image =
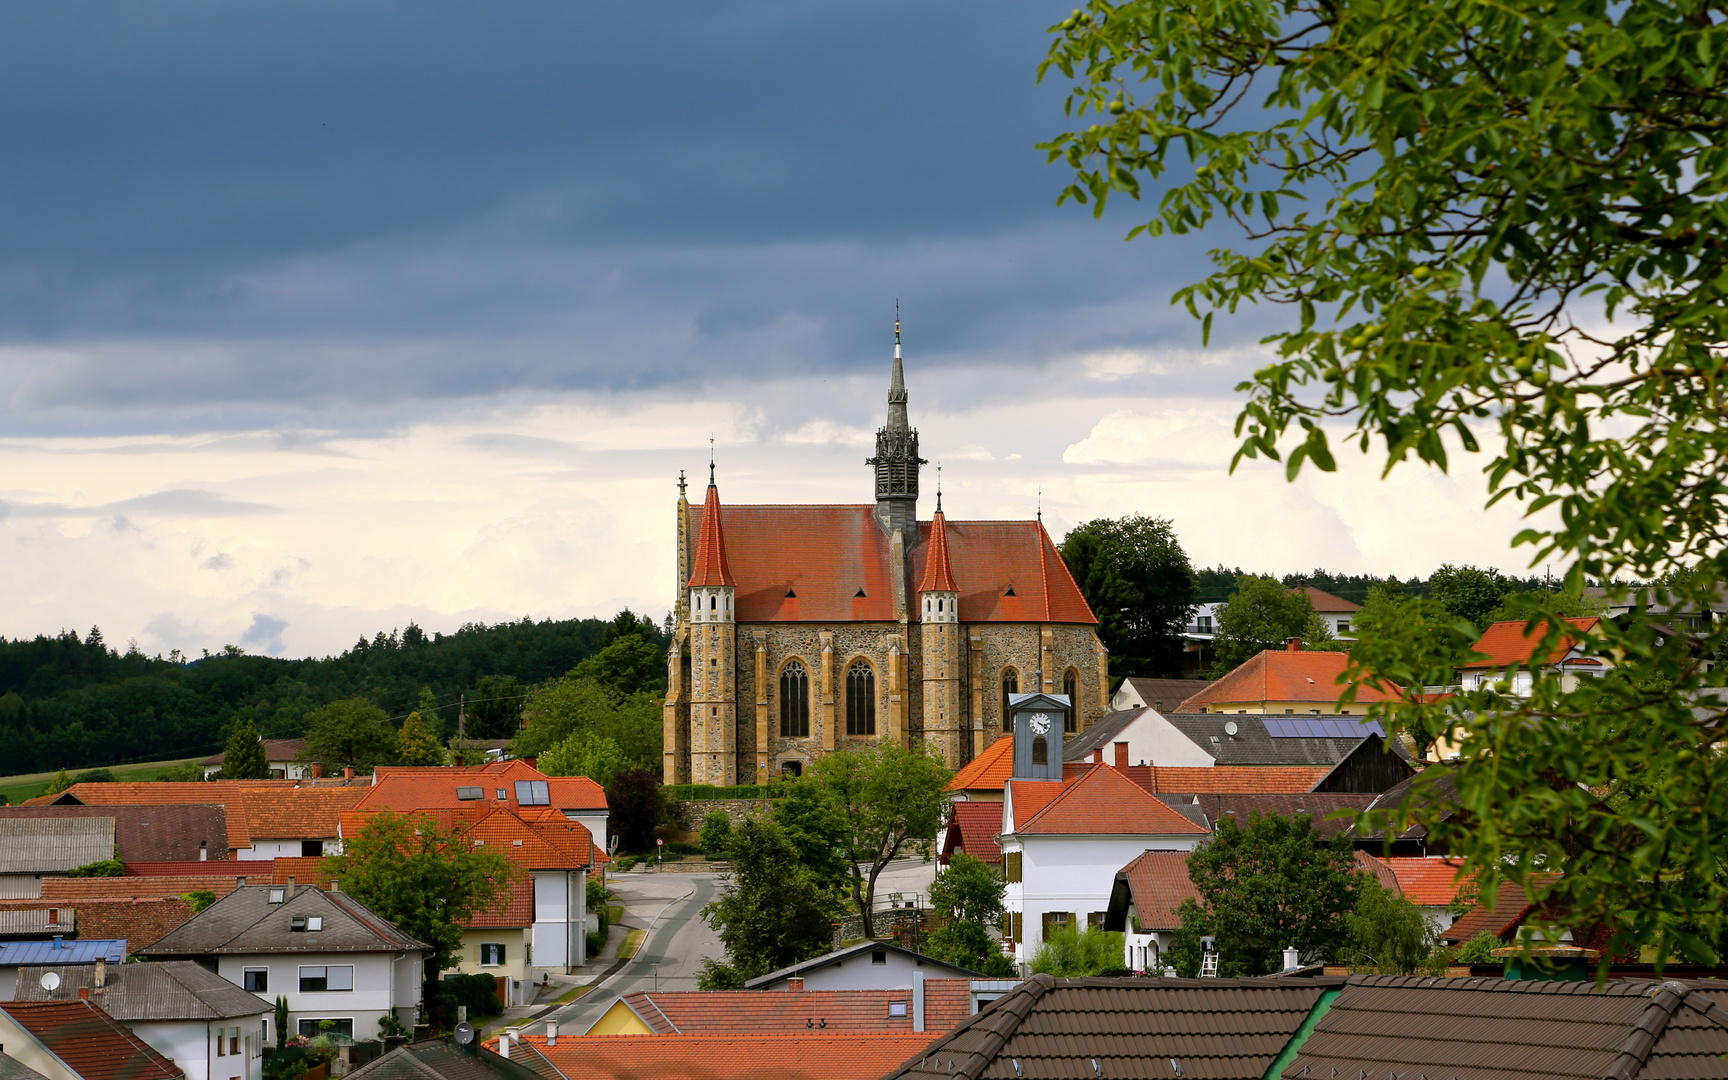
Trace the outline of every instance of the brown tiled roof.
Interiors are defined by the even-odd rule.
[[[242,796],[250,835],[253,840],[291,840],[336,839],[339,835],[339,820],[342,812],[353,809],[371,792],[371,787],[307,787],[267,793],[248,793]]]
[[[636,992],[621,999],[658,1034],[775,1034],[823,1031],[835,1034],[913,1032],[911,989],[843,990],[765,991],[757,990]],[[970,979],[926,979],[926,1018],[927,1038],[954,1029],[970,1014]],[[890,1016],[892,1002],[906,1003],[905,1015]]]
[[[1183,900],[1192,899],[1199,903],[1201,898],[1189,875],[1187,865],[1189,853],[1173,851],[1147,851],[1119,871],[1119,878],[1126,878],[1135,907],[1137,919],[1143,931],[1164,931],[1177,929],[1182,925],[1178,910]]]
[[[929,1034],[799,1032],[775,1034],[768,1043],[759,1035],[705,1034],[562,1036],[550,1047],[544,1034],[525,1037],[522,1042],[545,1056],[567,1080],[621,1080],[632,1077],[677,1077],[689,1080],[876,1080],[919,1052],[929,1043]],[[758,994],[759,999],[780,996],[776,994]]]
[[[1352,613],[1361,609],[1359,605],[1304,583],[1290,590],[1294,593],[1300,593],[1307,596],[1317,613],[1341,614]]]
[[[874,504],[833,505],[728,505],[721,508],[729,573],[736,578],[736,620],[740,623],[815,621],[893,622],[896,618],[890,539],[876,522]],[[961,623],[987,622],[1096,624],[1096,619],[1046,531],[1038,521],[947,521],[943,524],[948,562],[960,596]],[[933,545],[929,541],[930,522],[923,522],[919,540],[907,554],[909,580],[922,582]],[[692,531],[700,538],[706,510],[691,507]],[[922,611],[915,605],[909,615],[917,622]]]
[[[1206,830],[1170,808],[1112,766],[1105,765],[1092,769],[1078,778],[1064,783],[1062,792],[1035,815],[1025,819],[1018,804],[1019,788],[1016,788],[1016,833],[1092,835],[1105,834],[1203,834]]]
[[[956,852],[963,852],[992,865],[1000,863],[1002,856],[1000,846],[994,837],[1001,832],[1003,804],[999,802],[960,801],[952,805],[950,820],[945,838],[944,863]]]
[[[1354,976],[1300,1048],[1300,1053],[1282,1074],[1286,1077],[1375,1076],[1413,1072],[1462,1080],[1536,1080],[1540,1078],[1679,1078],[1728,1076],[1728,983],[1694,984],[1642,980],[1610,982],[1599,990],[1595,983],[1403,976]]]
[[[1012,736],[1004,735],[994,742],[975,758],[960,769],[946,787],[951,791],[976,790],[991,790],[1000,791],[1012,774],[1013,766],[1012,756],[1013,744]]]
[[[250,834],[240,796],[247,793],[278,793],[294,790],[296,782],[291,780],[262,780],[258,781],[203,781],[78,783],[59,795],[45,796],[27,801],[26,805],[58,803],[100,806],[123,805],[224,805],[229,847],[236,850],[251,847]]]
[[[125,939],[130,952],[138,953],[192,917],[192,906],[180,896],[124,899],[83,899],[72,903],[81,936],[96,939]]]
[[[44,877],[41,886],[42,899],[72,901],[89,898],[155,898],[180,895],[196,891],[213,891],[219,898],[236,889],[236,877],[211,875],[195,877],[134,877],[78,878]],[[260,879],[268,874],[268,863],[257,863]]]
[[[1293,765],[1184,767],[1148,765],[1126,767],[1124,774],[1151,793],[1298,794],[1309,792],[1332,771],[1333,766],[1297,766]]]
[[[1341,983],[1338,979],[1152,979],[1122,978],[1056,979],[1040,973],[1024,982],[889,1075],[893,1077],[927,1077],[931,1080],[995,1080],[1081,1080],[1085,1078],[1172,1077],[1169,1060],[1181,1062],[1183,1077],[1211,1080],[1259,1080],[1299,1029],[1323,994]]]
[[[88,1000],[74,1000],[50,1002],[0,1001],[0,1007],[17,1023],[31,1032],[84,1080],[170,1080],[184,1075],[182,1070]]]
[[[1355,850],[1353,856],[1356,868],[1359,872],[1372,877],[1384,888],[1393,893],[1401,893],[1402,889],[1397,877],[1385,860],[1378,858],[1367,852],[1360,850]]]
[[[1502,883],[1496,891],[1495,904],[1491,908],[1480,904],[1451,924],[1443,934],[1445,940],[1452,942],[1468,941],[1485,931],[1504,941],[1510,939],[1535,906],[1523,887],[1509,883]]]
[[[224,810],[220,805],[39,805],[0,808],[0,821],[16,819],[109,817],[114,820],[115,856],[123,861],[191,860],[199,859],[201,841],[207,845],[206,854],[218,860],[226,858],[229,846]]]
[[[1256,813],[1263,816],[1274,814],[1287,817],[1304,814],[1310,818],[1313,828],[1325,838],[1353,828],[1353,817],[1347,816],[1334,819],[1329,816],[1340,810],[1359,811],[1367,809],[1377,796],[1371,794],[1311,792],[1297,794],[1237,793],[1197,793],[1198,808],[1214,826],[1226,813],[1244,826]],[[1252,771],[1270,771],[1263,767]]]
[[[267,739],[261,740],[267,762],[285,761],[289,762],[296,761],[306,745],[306,739],[275,740]],[[202,760],[200,764],[204,766],[219,766],[225,762],[225,751]]]
[[[1191,679],[1171,679],[1130,677],[1126,680],[1146,704],[1159,712],[1174,711],[1188,698],[1207,689],[1210,685],[1210,680]]]

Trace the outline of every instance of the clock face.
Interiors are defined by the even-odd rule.
[[[1050,719],[1048,715],[1043,713],[1038,713],[1031,716],[1031,727],[1034,733],[1040,735],[1046,734],[1049,730],[1050,726]]]

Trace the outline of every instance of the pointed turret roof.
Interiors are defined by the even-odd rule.
[[[930,548],[926,560],[925,573],[917,591],[921,593],[933,591],[958,592],[959,590],[951,571],[949,560],[945,516],[939,508],[933,516],[929,533]]]
[[[686,587],[737,586],[729,567],[726,554],[721,520],[720,503],[717,488],[711,478],[707,492],[700,524],[697,549],[692,574]]]

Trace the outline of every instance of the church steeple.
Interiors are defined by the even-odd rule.
[[[875,491],[878,524],[889,534],[900,530],[909,545],[916,540],[916,504],[918,496],[919,466],[925,462],[918,455],[918,433],[909,423],[900,336],[900,322],[896,304],[895,346],[888,400],[887,424],[877,432],[876,455],[867,461],[875,469]]]

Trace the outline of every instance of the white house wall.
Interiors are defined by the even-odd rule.
[[[1106,836],[1028,836],[1003,839],[1003,851],[1021,850],[1021,882],[1006,885],[1005,904],[1009,911],[1021,914],[1021,941],[1016,944],[1015,955],[1021,962],[1029,962],[1042,942],[1043,916],[1050,911],[1075,913],[1083,929],[1089,913],[1106,911],[1118,870],[1147,850],[1192,851],[1197,845],[1197,838],[1143,835],[1114,835]]]
[[[588,829],[596,846],[603,852],[608,852],[608,826],[609,810],[567,810],[563,812],[567,819],[578,822]]]
[[[126,1024],[140,1039],[171,1060],[185,1072],[187,1080],[261,1080],[263,1063],[262,1052],[266,1046],[274,1046],[274,1039],[267,1037],[263,1012],[259,1015],[215,1021],[134,1021]],[[241,1051],[240,1055],[216,1054],[216,1041],[223,1030],[238,1028],[241,1034]]]
[[[254,861],[301,857],[302,840],[280,840],[254,841],[252,848],[238,849],[235,856],[236,860],[247,860]],[[322,854],[330,855],[339,854],[339,841],[325,840],[322,843]],[[311,840],[316,838],[309,837],[305,839]]]
[[[579,871],[533,872],[534,892],[534,921],[532,929],[532,966],[541,969],[580,967],[585,962],[586,890],[586,873]]]
[[[289,1036],[297,1033],[300,1018],[352,1018],[355,1038],[363,1040],[377,1038],[379,1020],[396,1006],[398,1019],[410,1025],[420,998],[419,976],[420,952],[405,953],[310,953],[219,956],[217,973],[237,985],[245,986],[245,969],[264,968],[268,970],[268,987],[255,995],[272,1007],[278,995],[286,998],[289,1006]],[[300,968],[312,966],[348,966],[354,967],[352,991],[300,991],[299,985]],[[413,972],[403,973],[404,961],[413,966]]]
[[[1130,724],[1130,729],[1138,729],[1130,739],[1130,763],[1136,765],[1144,762],[1150,765],[1174,767],[1212,767],[1216,760],[1186,735],[1172,725],[1155,709],[1149,709]],[[1106,761],[1113,761],[1112,750],[1106,750]]]

